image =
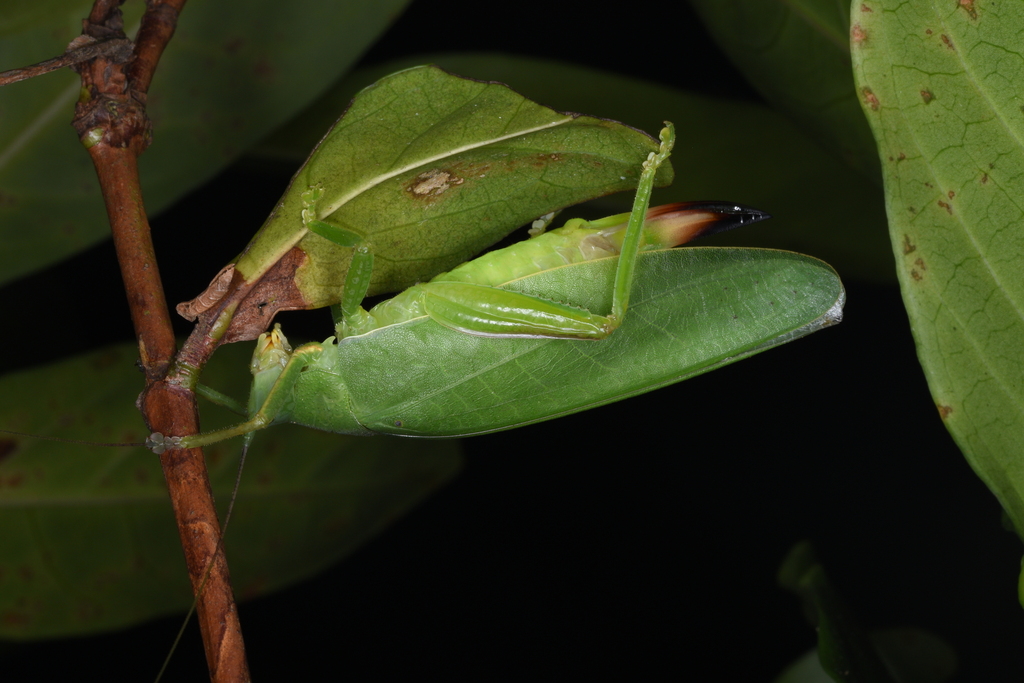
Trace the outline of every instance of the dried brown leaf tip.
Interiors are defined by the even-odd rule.
[[[224,343],[254,340],[263,332],[267,330],[277,312],[285,310],[304,310],[310,307],[296,283],[296,272],[306,259],[306,253],[297,247],[293,247],[253,284],[252,288],[246,292],[233,316],[230,326],[223,339]]]
[[[183,318],[194,322],[200,314],[216,305],[228,293],[235,269],[234,264],[228,264],[216,275],[206,289],[198,296],[192,300],[180,303],[176,306],[176,310]]]

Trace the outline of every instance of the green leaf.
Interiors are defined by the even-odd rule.
[[[954,676],[958,667],[958,660],[951,646],[933,633],[917,628],[894,628],[874,631],[868,634],[870,641],[881,657],[889,666],[900,683],[944,683]],[[835,680],[846,681],[851,679],[845,676],[832,677],[824,670],[817,650],[813,649],[791,664],[775,679],[773,683],[830,683]]]
[[[879,166],[871,132],[862,115],[853,82],[849,42],[849,3],[844,0],[791,0],[787,2],[690,0],[712,35],[733,62],[767,101],[788,115],[810,136],[875,182],[879,180]]]
[[[83,17],[87,15],[90,4],[79,0],[6,0],[3,13],[0,17],[0,36],[5,37],[12,35],[27,28],[45,24],[55,16],[61,16],[74,12]],[[12,67],[12,66],[0,66],[0,71]],[[42,58],[56,57],[55,53]]]
[[[27,639],[91,633],[117,628],[188,608],[192,599],[177,534],[158,459],[144,448],[116,448],[59,443],[0,433],[0,597],[0,638]],[[288,426],[258,435],[250,452],[226,542],[235,590],[242,599],[264,594],[310,576],[353,550],[454,474],[458,466],[457,443],[344,437]],[[138,442],[147,436],[136,409],[125,399],[141,386],[134,345],[121,345],[0,379],[0,425],[25,432],[67,438]],[[237,396],[246,394],[249,345],[233,345],[221,350],[204,372],[204,378]],[[205,450],[221,514],[226,508],[237,470],[238,443],[218,444]],[[236,416],[204,410],[204,427],[211,428],[236,420]]]
[[[809,543],[803,542],[793,548],[779,569],[778,580],[783,587],[797,594],[802,600],[805,613],[818,632],[818,655],[823,669],[836,681],[848,681],[860,683],[895,683],[866,634],[828,580]]]
[[[864,110],[876,136],[882,162],[892,243],[897,255],[898,274],[921,360],[938,412],[975,471],[995,494],[1024,537],[1024,474],[1020,457],[1024,434],[1024,237],[1021,226],[1024,197],[1024,122],[1019,95],[1024,79],[1024,58],[1019,37],[1024,23],[1024,10],[1019,3],[951,3],[947,5],[866,0],[853,6],[854,62]]]
[[[842,683],[943,683],[956,673],[957,659],[954,651],[945,641],[926,631],[914,628],[898,628],[875,631],[869,634],[862,629],[849,609],[828,579],[809,542],[804,541],[793,547],[780,568],[778,578],[780,584],[797,595],[802,601],[805,614],[818,633],[818,650],[810,652],[792,664],[776,679],[774,683],[821,683],[832,680]]]
[[[497,79],[555,109],[587,112],[651,130],[659,129],[663,120],[673,120],[679,133],[673,186],[655,193],[654,204],[684,200],[725,199],[755,206],[776,216],[770,224],[714,237],[710,243],[773,247],[810,253],[829,262],[846,275],[881,281],[892,279],[892,254],[885,228],[884,205],[877,186],[840,159],[824,151],[784,117],[764,106],[705,97],[632,78],[547,60],[483,53],[421,55],[354,72],[337,83],[325,96],[253,151],[264,157],[297,161],[304,157],[326,127],[359,89],[391,72],[414,64],[435,63],[450,71],[475,78]],[[591,218],[629,210],[629,195],[622,194],[595,201]]]
[[[557,112],[529,101],[502,84],[474,81],[449,74],[435,67],[417,67],[390,75],[363,90],[310,156],[255,239],[234,265],[247,282],[257,279],[296,246],[304,253],[295,281],[306,309],[336,304],[343,289],[352,251],[308,231],[302,220],[303,192],[319,186],[325,192],[316,209],[319,219],[360,235],[369,243],[374,259],[370,294],[397,291],[462,263],[516,228],[544,214],[597,196],[635,188],[643,160],[658,148],[656,141],[643,133],[613,121]],[[658,175],[660,185],[672,182],[668,165]]]
[[[401,10],[408,0],[366,3],[353,1],[325,3],[308,0],[287,3],[238,1],[190,3],[181,16],[175,36],[162,57],[149,94],[148,109],[154,124],[154,142],[139,161],[143,192],[150,215],[159,212],[184,193],[202,184],[264,135],[289,118],[345,71]],[[5,282],[72,254],[110,234],[91,161],[69,126],[81,83],[76,74],[64,71],[0,88],[0,243],[0,282]],[[57,56],[81,30],[81,20],[89,13],[90,1],[60,3],[61,11],[50,14],[52,3],[34,3],[36,15],[23,5],[5,29],[13,32],[0,41],[0,68],[14,68]],[[135,23],[141,3],[129,3],[128,9],[136,12]],[[136,25],[125,23],[130,37]]]
[[[412,435],[469,435],[509,429],[585,410],[653,390],[707,372],[839,322],[845,297],[839,278],[829,266],[813,258],[787,252],[752,249],[690,248],[644,252],[639,259],[628,313],[619,329],[602,341],[482,338],[449,330],[425,316],[341,341],[338,347],[337,376],[297,383],[292,420],[310,425],[323,420],[322,397],[331,394],[317,382],[344,381],[352,405],[358,406],[360,424],[371,430]],[[594,311],[608,311],[617,258],[607,258],[553,269],[513,281],[503,288],[557,300]]]
[[[832,683],[833,679],[822,669],[821,663],[816,649],[812,649],[791,664],[775,679],[774,683]]]
[[[901,683],[942,683],[952,678],[956,673],[958,666],[958,659],[954,650],[946,641],[932,633],[919,628],[890,628],[870,632],[869,637],[874,645]]]

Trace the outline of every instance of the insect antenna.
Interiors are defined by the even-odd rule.
[[[98,442],[32,434],[6,429],[0,429],[0,433],[56,442],[84,445],[107,447],[145,447],[148,445],[143,442]]]
[[[222,550],[225,536],[230,522],[240,486],[241,479],[248,450],[251,443],[251,438],[246,438],[243,447],[229,504],[221,528],[220,538],[212,556],[206,567],[192,603],[182,623],[153,683],[159,683],[163,676],[197,607],[198,596],[202,594],[217,557]]]

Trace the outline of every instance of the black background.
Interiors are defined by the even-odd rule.
[[[598,675],[625,679],[770,680],[816,641],[794,597],[775,586],[775,571],[792,543],[812,539],[832,579],[867,627],[922,626],[951,641],[962,659],[959,680],[1021,680],[1024,621],[1015,595],[1021,548],[1015,537],[1001,528],[999,505],[970,470],[938,418],[919,367],[898,288],[848,280],[846,319],[841,326],[654,394],[561,420],[464,442],[468,464],[459,478],[334,570],[285,592],[240,606],[254,679],[441,676],[486,679]],[[672,6],[668,17],[646,6],[612,10],[549,2],[494,4],[416,1],[364,58],[367,65],[430,50],[495,50],[561,59],[724,97],[758,98],[718,51],[685,5]],[[239,243],[196,256],[181,233],[215,219],[224,197],[247,197],[243,214],[233,201],[229,220],[259,226],[287,181],[237,165],[154,221],[170,301],[189,299],[238,251]],[[170,618],[110,636],[28,645],[7,665],[6,680],[51,680],[79,672],[101,672],[105,680],[150,680],[180,621]],[[46,288],[82,292],[82,277],[113,303],[123,294],[109,242],[51,271],[4,288],[5,301],[32,309]],[[37,358],[67,352],[66,335],[90,329],[88,346],[132,337],[125,309],[112,304],[107,312],[74,305],[60,319],[53,351],[41,340]],[[206,667],[194,626],[176,655],[166,680],[202,680]],[[330,327],[325,312],[286,316],[289,334],[322,338]]]

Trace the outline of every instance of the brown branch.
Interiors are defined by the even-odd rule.
[[[135,88],[141,92],[148,92],[159,59],[175,31],[179,15],[186,0],[165,0],[157,3],[150,0],[148,8],[141,21],[140,29],[136,37],[135,60],[130,66],[129,79]]]
[[[165,2],[150,0],[130,67],[102,56],[74,66],[82,76],[83,96],[76,106],[75,127],[94,161],[107,209],[147,382],[138,404],[151,431],[179,435],[199,432],[195,395],[185,387],[165,382],[176,348],[139,184],[137,158],[150,142],[150,125],[145,110],[146,92],[163,49],[174,32],[175,24],[184,0]],[[226,561],[220,541],[220,527],[201,449],[167,451],[161,459],[197,604],[197,611],[212,681],[232,683],[249,680],[248,669]],[[84,22],[83,33],[96,39],[124,38],[117,0],[96,0],[90,18]]]
[[[94,4],[91,10],[89,17],[85,21],[86,26],[99,27],[110,26],[114,21],[121,22],[121,17],[120,12],[118,8],[123,4],[125,0],[94,0]],[[119,25],[118,30],[124,27]]]
[[[0,86],[6,85],[24,80],[99,57],[103,57],[114,63],[128,62],[132,55],[132,42],[126,39],[111,39],[98,41],[87,36],[80,36],[68,46],[67,50],[63,55],[28,66],[0,72]]]

